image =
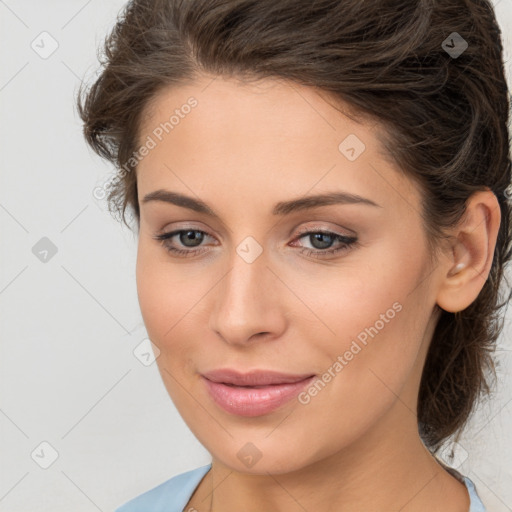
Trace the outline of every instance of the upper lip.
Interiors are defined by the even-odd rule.
[[[313,376],[313,374],[307,374],[297,375],[287,374],[270,370],[254,370],[244,373],[231,369],[219,369],[207,372],[202,374],[202,376],[213,382],[229,384],[240,386],[256,386],[273,385],[298,382]]]

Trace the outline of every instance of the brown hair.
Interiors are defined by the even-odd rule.
[[[490,274],[475,302],[458,313],[441,312],[422,374],[417,411],[420,433],[426,445],[435,453],[447,436],[460,433],[482,392],[490,393],[488,370],[494,372],[492,352],[503,325],[499,312],[510,299],[509,293],[501,300],[500,286],[510,287],[503,272],[511,254],[511,207],[506,189],[511,183],[510,141],[508,127],[510,105],[503,64],[501,35],[490,0],[133,0],[128,3],[105,41],[102,72],[87,92],[79,90],[78,107],[87,141],[98,154],[126,171],[137,168],[131,157],[137,148],[141,117],[156,93],[167,87],[193,81],[199,72],[242,78],[279,78],[322,89],[385,128],[382,140],[397,166],[422,186],[424,225],[430,240],[443,240],[445,229],[455,225],[464,213],[466,200],[477,190],[490,189],[496,195],[501,211],[501,223]],[[108,198],[109,206],[125,220],[127,206],[140,219],[135,172],[124,172],[111,188]],[[449,52],[461,36],[469,45],[459,56]]]

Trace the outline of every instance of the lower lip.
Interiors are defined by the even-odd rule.
[[[263,415],[272,412],[291,400],[299,394],[316,376],[312,376],[299,382],[265,386],[256,388],[252,387],[245,387],[231,386],[221,383],[213,382],[203,377],[209,393],[212,398],[221,408],[230,413],[241,416],[251,417]]]

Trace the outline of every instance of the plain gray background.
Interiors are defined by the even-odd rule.
[[[134,353],[146,337],[138,305],[135,280],[136,237],[110,217],[105,202],[92,193],[109,179],[114,169],[86,148],[75,107],[75,94],[82,79],[90,82],[99,68],[96,53],[125,2],[121,0],[0,0],[0,232],[0,326],[1,344],[0,367],[1,388],[0,415],[1,449],[0,512],[77,512],[112,511],[123,502],[177,474],[210,462],[209,454],[192,435],[173,406],[162,383],[155,363],[145,366]],[[482,405],[455,451],[455,460],[445,459],[473,480],[490,512],[512,511],[512,317],[510,310],[498,351],[500,384],[492,403]],[[504,35],[507,62],[512,53],[512,0],[494,0]],[[506,62],[510,85],[512,67]]]

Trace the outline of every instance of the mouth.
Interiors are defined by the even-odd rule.
[[[213,382],[242,387],[261,387],[266,386],[297,383],[314,375],[312,374],[290,374],[269,370],[254,370],[250,372],[244,373],[231,369],[220,369],[211,371],[202,374],[203,377]]]
[[[315,379],[316,375],[309,374],[301,375],[293,375],[270,371],[254,371],[250,373],[244,374],[231,370],[219,370],[202,374],[202,379],[212,400],[218,406],[226,412],[235,415],[249,417],[261,416],[272,412],[289,402],[294,398]]]
[[[274,386],[282,384],[283,383],[279,383],[264,385],[251,386],[247,385],[239,385],[222,382],[220,382],[220,384],[224,384],[227,386],[241,388],[261,389],[264,388],[271,386]]]

